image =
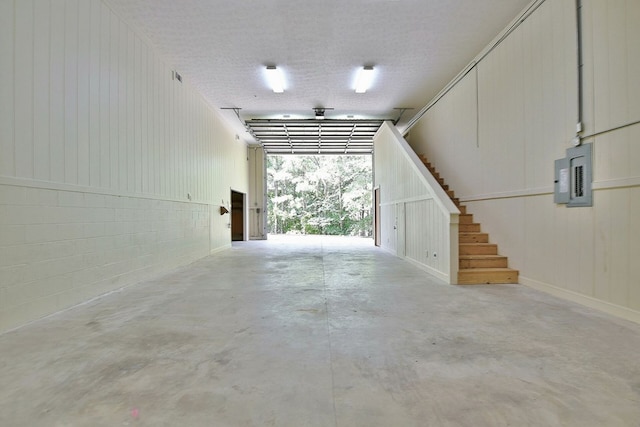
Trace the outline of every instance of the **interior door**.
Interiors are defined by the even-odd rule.
[[[405,219],[405,203],[404,202],[396,204],[396,219],[395,223],[396,241],[396,252],[397,256],[405,257],[405,242],[406,238],[405,233],[406,228]]]
[[[244,195],[245,194],[231,190],[231,221],[232,241],[244,241]]]
[[[380,210],[381,212],[380,205],[380,189],[376,188],[374,191],[374,240],[375,246],[381,246],[381,230],[380,225],[381,227]]]

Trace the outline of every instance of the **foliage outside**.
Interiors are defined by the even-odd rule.
[[[310,234],[364,236],[368,237],[372,235],[372,218],[371,214],[372,198],[372,156],[301,156],[289,155],[283,156],[267,155],[268,221],[269,232],[273,234]]]

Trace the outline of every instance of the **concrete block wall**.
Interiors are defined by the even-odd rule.
[[[0,323],[7,329],[47,314],[69,307],[110,291],[197,259],[208,253],[209,207],[204,204],[188,203],[82,192],[11,185],[0,185],[0,232],[2,239],[0,250],[0,275],[2,282],[0,289]]]
[[[122,20],[101,0],[71,1],[1,0],[0,5],[0,133],[0,332],[7,330],[189,262],[230,246],[229,218],[216,212],[220,205],[230,203],[230,189],[248,192],[247,147],[190,84],[186,74],[181,83],[172,78],[174,67],[135,29]]]

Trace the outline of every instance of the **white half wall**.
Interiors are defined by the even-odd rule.
[[[229,216],[219,216],[219,206],[230,204],[230,189],[248,192],[248,167],[246,147],[190,84],[186,75],[181,82],[173,78],[173,69],[141,35],[121,19],[102,0],[0,0],[0,211],[0,332],[187,263],[230,245]]]
[[[384,122],[374,139],[374,187],[380,188],[380,227],[381,235],[380,244],[383,249],[402,257],[424,269],[447,283],[456,283],[458,267],[458,229],[459,211],[394,126]]]
[[[635,321],[640,320],[640,229],[635,218],[640,210],[640,109],[640,86],[636,81],[640,73],[640,2],[611,0],[583,0],[584,142],[594,144],[594,207],[571,208],[553,203],[554,160],[563,157],[574,136],[578,119],[577,40],[575,0],[545,0],[540,7],[488,55],[477,59],[477,65],[423,116],[411,129],[408,138],[415,151],[426,155],[500,248],[500,252],[509,257],[510,266],[520,270],[520,282]]]

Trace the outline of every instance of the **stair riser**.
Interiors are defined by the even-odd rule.
[[[472,233],[468,234],[460,233],[459,236],[459,243],[488,243],[489,239],[488,234],[484,233]]]
[[[497,245],[493,244],[470,245],[460,244],[459,247],[459,255],[497,255]]]
[[[481,271],[477,272],[469,272],[459,273],[458,278],[458,284],[497,284],[518,283],[518,273],[515,269],[513,272],[496,272],[486,273]]]
[[[473,224],[459,224],[459,232],[480,232],[480,224],[475,223]]]
[[[459,217],[459,223],[462,224],[469,224],[473,223],[473,215],[471,214],[461,214]]]
[[[481,259],[466,260],[464,259],[459,259],[459,269],[484,268],[508,268],[508,260],[505,256],[501,258]]]

